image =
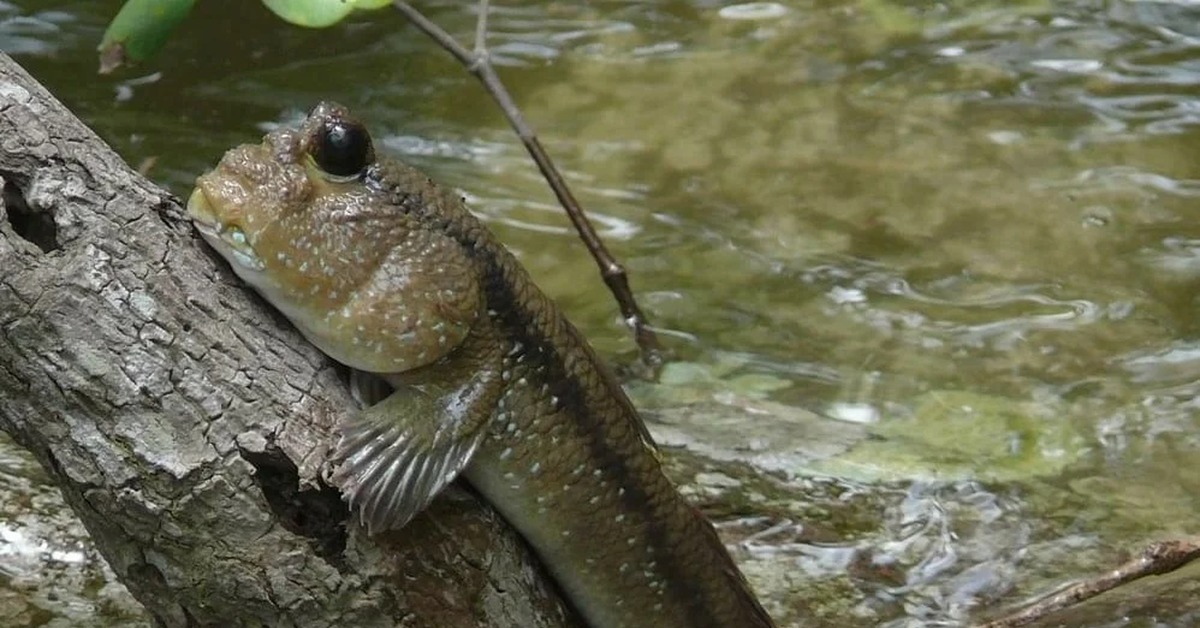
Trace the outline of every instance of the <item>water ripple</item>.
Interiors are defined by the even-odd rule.
[[[832,284],[826,298],[843,313],[858,316],[879,330],[919,329],[925,339],[937,338],[958,346],[1003,348],[1023,339],[1027,333],[1039,330],[1072,330],[1108,318],[1110,311],[1109,307],[1084,299],[1062,299],[1050,295],[1057,287],[1043,284],[1017,285],[1010,284],[990,285],[983,281],[963,281],[961,276],[951,276],[949,282],[934,280],[925,283],[933,289],[916,287],[907,280],[884,272],[872,271]],[[914,307],[902,307],[886,297],[899,297]]]

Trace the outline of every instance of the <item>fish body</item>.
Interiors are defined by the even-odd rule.
[[[773,625],[707,520],[683,499],[663,473],[656,450],[635,408],[583,337],[535,285],[521,265],[466,208],[459,197],[403,163],[376,158],[367,131],[341,106],[321,103],[298,128],[273,131],[259,144],[231,149],[215,170],[200,177],[188,208],[200,233],[230,261],[234,270],[286,316],[322,351],[348,366],[384,378],[396,391],[342,425],[332,481],[344,491],[370,533],[402,526],[454,478],[462,474],[529,542],[574,606],[594,628],[766,628]]]

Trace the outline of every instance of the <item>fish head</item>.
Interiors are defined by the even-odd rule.
[[[398,373],[425,365],[443,358],[466,338],[484,306],[477,263],[438,217],[438,199],[424,199],[419,188],[407,193],[404,187],[416,179],[393,180],[405,167],[377,159],[367,128],[340,105],[324,102],[313,109],[298,127],[274,130],[258,144],[243,145],[228,151],[213,170],[198,177],[187,210],[201,236],[230,263],[233,269],[327,355],[354,368],[375,373]]]

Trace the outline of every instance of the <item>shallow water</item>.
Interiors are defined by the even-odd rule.
[[[660,384],[630,383],[684,484],[714,513],[772,611],[783,619],[825,625],[952,625],[1112,565],[1148,541],[1198,532],[1200,374],[1200,211],[1200,8],[1194,2],[833,2],[742,5],[696,0],[667,2],[499,3],[491,38],[503,76],[613,248],[631,270],[638,297],[677,355]],[[611,362],[629,362],[634,352],[610,299],[529,159],[474,80],[388,10],[329,31],[304,31],[279,24],[255,3],[208,0],[154,63],[96,79],[94,47],[113,8],[107,3],[0,2],[0,43],[133,164],[155,158],[151,176],[180,195],[225,150],[301,113],[321,98],[343,101],[372,123],[377,142],[460,189]],[[37,472],[8,445],[0,445],[0,469],[16,487],[0,517],[0,624],[117,626],[136,620],[61,507],[38,505],[54,498]],[[1162,583],[1132,586],[1061,621],[1078,625],[1193,625],[1199,618],[1195,569]],[[433,2],[420,6],[466,41],[474,27],[464,2]]]

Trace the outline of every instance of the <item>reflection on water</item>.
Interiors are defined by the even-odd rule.
[[[767,491],[745,467],[721,472],[735,483],[706,489],[714,470],[683,468],[678,477],[698,494],[749,506],[731,511],[721,524],[771,608],[785,619],[807,615],[829,625],[950,625],[1102,568],[1149,539],[1196,532],[1200,375],[1199,259],[1200,8],[1189,2],[986,1],[640,2],[609,0],[589,3],[504,2],[496,8],[492,41],[505,78],[633,278],[645,306],[681,358],[663,384],[633,387],[669,451],[692,451],[715,465],[749,463],[782,483]],[[473,80],[387,11],[328,32],[280,26],[255,3],[205,2],[159,61],[112,79],[80,81],[95,68],[93,49],[110,8],[101,3],[0,2],[0,47],[18,57],[133,163],[158,155],[157,178],[179,194],[225,150],[327,97],[342,100],[372,122],[380,144],[460,188],[609,359],[628,359],[631,346],[592,267],[528,158]],[[1162,625],[1191,625],[1195,588],[1142,586],[1114,598],[1123,614],[1155,615]],[[444,0],[421,5],[465,41],[473,33],[472,7]],[[0,554],[18,551],[9,522],[0,519]],[[1110,621],[1102,602],[1079,611],[1084,624]],[[213,55],[213,32],[229,45]]]

